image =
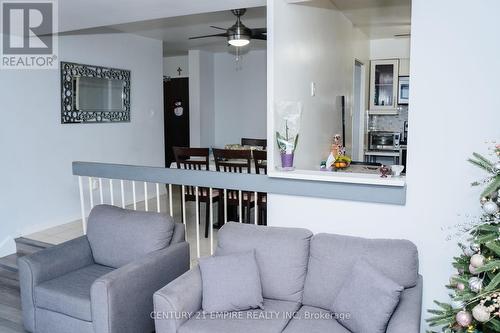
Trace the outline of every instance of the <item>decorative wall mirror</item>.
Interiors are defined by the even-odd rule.
[[[130,78],[131,74],[129,70],[117,69],[98,66],[80,64],[65,62],[61,62],[61,123],[65,124],[70,123],[95,123],[118,122],[130,122]]]

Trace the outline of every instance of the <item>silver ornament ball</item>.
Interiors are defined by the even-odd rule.
[[[472,291],[477,293],[481,291],[483,286],[483,280],[477,277],[471,277],[468,281],[469,289]]]
[[[476,253],[480,251],[480,245],[476,243],[471,243],[470,247],[472,251],[476,252]]]
[[[483,305],[479,304],[472,309],[472,316],[479,322],[483,323],[489,320],[491,315],[491,314],[488,308]]]
[[[478,274],[476,270],[477,270],[477,268],[471,264],[470,264],[468,268],[469,268],[469,272],[473,275],[477,275]]]
[[[494,164],[492,168],[495,173],[500,173],[500,162],[498,162]]]
[[[499,208],[498,204],[492,201],[488,201],[483,205],[483,209],[486,213],[490,215],[494,215],[499,212]]]
[[[463,252],[466,256],[470,257],[474,255],[476,252],[471,249],[471,248],[466,246],[466,247],[463,248]]]
[[[485,257],[483,255],[476,253],[470,259],[470,265],[474,267],[475,268],[479,268],[483,266],[484,266]]]
[[[469,312],[465,311],[461,311],[457,313],[455,318],[457,323],[461,326],[464,327],[468,327],[472,322],[472,316]]]

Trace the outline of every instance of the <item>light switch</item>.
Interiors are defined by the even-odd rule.
[[[311,82],[310,89],[311,98],[312,96],[313,98],[316,94],[316,86],[315,82]]]

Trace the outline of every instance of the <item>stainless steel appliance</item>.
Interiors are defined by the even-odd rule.
[[[369,133],[369,137],[368,150],[381,150],[396,151],[400,149],[401,133],[397,132],[381,131],[373,131]]]
[[[408,121],[405,121],[404,124],[403,137],[401,141],[402,141],[401,144],[407,144],[408,138]]]
[[[408,76],[400,76],[399,78],[398,93],[398,104],[403,105],[408,105],[409,103],[409,88],[410,90],[409,84],[410,84]]]

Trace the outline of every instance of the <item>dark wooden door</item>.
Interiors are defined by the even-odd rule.
[[[165,149],[165,155],[166,167],[169,167],[171,163],[175,161],[172,147],[176,146],[185,147],[189,147],[189,83],[188,78],[173,78],[164,82],[164,127]]]

